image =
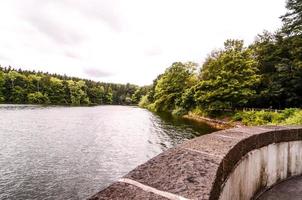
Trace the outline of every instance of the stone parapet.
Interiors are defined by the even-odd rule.
[[[244,127],[224,130],[195,138],[162,153],[136,168],[115,183],[91,197],[90,200],[120,199],[191,199],[217,200],[220,199],[234,200],[238,199],[242,200],[254,198],[259,194],[278,182],[290,177],[302,174],[302,142],[295,143],[294,141],[302,141],[302,127],[270,126],[263,126],[261,127]],[[234,181],[240,181],[240,188]],[[278,155],[283,155],[282,159],[278,159]]]

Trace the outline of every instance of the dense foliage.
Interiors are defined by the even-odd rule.
[[[288,34],[301,34],[302,32],[302,1],[300,0],[287,0],[286,8],[288,9],[288,12],[283,16],[281,18],[284,24],[283,29],[284,32]]]
[[[242,110],[245,108],[264,108],[283,109],[293,107],[302,107],[302,5],[301,0],[287,0],[287,6],[288,12],[281,18],[283,22],[283,27],[275,33],[264,32],[263,34],[258,35],[257,39],[249,46],[245,47],[243,41],[239,40],[226,40],[224,48],[212,52],[208,57],[199,70],[195,70],[196,65],[178,62],[173,64],[162,74],[157,77],[147,95],[142,98],[140,105],[149,109],[156,111],[170,112],[176,114],[183,114],[189,111],[198,110],[202,113],[210,114],[228,111]],[[301,111],[296,111],[294,120],[301,115]],[[274,115],[274,113],[257,113],[257,115]]]
[[[64,76],[39,72],[16,70],[10,68],[4,68],[0,67],[0,103],[11,103],[24,104],[28,103],[33,104],[45,104],[68,105],[88,105],[111,104],[137,104],[142,95],[145,95],[147,91],[146,87],[141,87],[129,84],[124,85],[120,84],[103,83],[71,77]]]
[[[186,63],[184,64],[179,62],[177,63],[173,63],[171,67],[167,69],[164,75],[157,80],[152,92],[152,98],[154,101],[150,106],[151,109],[158,112],[167,111],[172,111],[180,107],[182,103],[181,98],[183,93],[189,88],[193,86],[196,82],[196,78],[194,73],[195,67],[195,63]]]
[[[232,117],[234,121],[240,121],[245,125],[263,125],[267,124],[274,125],[291,125],[302,124],[302,109],[296,109],[290,108],[280,111],[267,111],[263,110],[259,111],[242,111],[238,112]]]
[[[256,88],[260,80],[260,76],[258,75],[257,62],[254,58],[252,49],[243,47],[243,41],[233,40],[227,40],[224,49],[213,53],[213,55],[209,56],[200,73],[200,80],[194,89],[194,97],[197,106],[201,107],[207,110],[226,109],[238,108],[250,104],[256,93]]]

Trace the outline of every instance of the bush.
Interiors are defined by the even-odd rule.
[[[297,112],[301,111],[300,110],[296,108],[288,108],[286,109],[281,112],[280,119],[283,120],[284,120],[291,117],[292,116]]]
[[[150,103],[148,99],[148,95],[146,95],[142,96],[142,97],[138,105],[139,105],[139,107],[145,108],[149,108],[147,107],[151,104]]]
[[[291,116],[287,119],[284,121],[284,125],[302,125],[302,110],[298,110],[300,111],[297,111]]]
[[[236,112],[232,118],[233,121],[242,121],[243,119],[244,112],[237,112],[237,114]]]
[[[191,111],[192,113],[198,115],[202,116],[206,116],[209,114],[207,112],[199,107],[197,107]]]
[[[182,116],[186,114],[187,114],[187,110],[181,107],[179,107],[175,108],[172,112],[172,115],[175,116]]]
[[[242,111],[238,112],[233,115],[232,120],[236,121],[240,121],[245,125],[281,125],[285,124],[292,125],[297,125],[302,124],[302,109],[290,108],[284,110],[280,112],[267,111],[261,110],[263,111]]]

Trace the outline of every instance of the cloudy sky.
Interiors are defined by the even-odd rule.
[[[64,74],[108,82],[124,83],[128,82],[141,85],[150,84],[155,77],[176,61],[191,61],[202,63],[207,54],[216,48],[222,47],[225,40],[229,38],[235,38],[244,39],[247,44],[251,43],[257,34],[265,30],[273,31],[282,25],[278,17],[285,13],[285,0],[0,0],[0,65],[5,66],[10,65],[17,68],[47,71],[53,73]]]

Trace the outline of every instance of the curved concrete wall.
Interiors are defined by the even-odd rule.
[[[245,127],[225,130],[202,136],[186,142],[178,146],[160,154],[144,164],[139,166],[128,174],[112,185],[91,197],[92,200],[101,199],[185,199],[234,200],[238,199],[243,200],[253,198],[255,194],[260,193],[279,181],[302,173],[302,127],[289,127],[267,126],[265,127],[253,127],[249,128]]]
[[[222,189],[222,192],[220,196],[220,200],[233,200],[250,199],[255,198],[257,193],[261,192],[261,189],[271,187],[275,184],[290,177],[302,174],[302,141],[294,141],[292,142],[285,142],[272,144],[250,152],[240,161],[228,178]]]

